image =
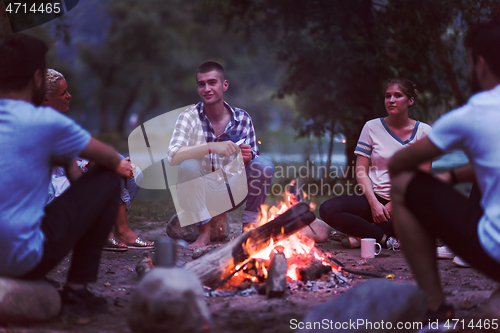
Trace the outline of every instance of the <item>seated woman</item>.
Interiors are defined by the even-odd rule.
[[[114,224],[114,231],[109,236],[108,240],[104,249],[114,251],[124,251],[128,249],[150,249],[154,247],[154,243],[140,238],[128,225],[126,213],[139,189],[135,181],[133,173],[127,165],[131,163],[131,159],[122,157],[119,172],[122,177],[121,203],[119,207],[117,218]],[[69,101],[71,97],[67,89],[67,82],[62,74],[52,69],[47,69],[47,91],[42,105],[51,107],[60,112],[67,112],[69,109]],[[63,168],[57,167],[53,169],[51,186],[49,188],[49,196],[47,204],[64,192],[70,185]],[[74,168],[79,169],[84,173],[89,165],[89,161],[78,159],[75,162]],[[133,164],[131,169],[136,169]]]
[[[383,247],[394,250],[399,248],[399,243],[395,237],[391,217],[392,206],[390,196],[390,190],[391,184],[388,169],[388,163],[393,154],[406,145],[410,145],[419,140],[430,131],[431,127],[425,123],[409,118],[409,108],[414,104],[417,97],[417,91],[411,81],[403,78],[394,78],[384,82],[385,106],[388,116],[368,121],[363,128],[355,152],[357,156],[356,165],[356,179],[364,193],[345,194],[325,201],[320,207],[320,215],[323,220],[335,229],[348,235],[360,238],[375,238]],[[430,170],[430,163],[420,167],[426,170]]]

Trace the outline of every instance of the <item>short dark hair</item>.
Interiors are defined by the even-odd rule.
[[[474,63],[477,62],[478,57],[482,56],[489,67],[493,74],[500,78],[500,21],[494,19],[493,21],[480,23],[470,28],[464,40],[464,45],[471,53]]]
[[[415,84],[408,79],[400,77],[397,77],[389,79],[384,83],[384,88],[383,93],[385,94],[388,88],[394,84],[398,84],[403,93],[409,98],[413,97],[415,102],[416,101],[418,94]]]
[[[16,33],[7,36],[0,41],[0,53],[1,57],[0,66],[0,90],[8,91],[13,90],[20,90],[26,87],[33,77],[34,72],[39,69],[45,70],[46,66],[45,56],[48,50],[48,48],[44,42],[39,39],[22,34]]]
[[[225,72],[223,66],[216,62],[210,61],[208,61],[199,66],[196,72],[196,76],[199,73],[207,73],[214,70],[218,72],[222,81],[226,80],[225,79]]]

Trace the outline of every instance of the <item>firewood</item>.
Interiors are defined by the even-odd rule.
[[[312,280],[314,280],[331,271],[332,271],[332,267],[330,266],[324,266],[321,261],[317,260],[315,260],[313,264],[312,264],[307,267],[300,270],[300,276],[302,281],[306,282]]]
[[[282,252],[275,254],[272,259],[269,268],[268,272],[268,276],[266,280],[266,298],[272,298],[281,297],[284,293],[286,289],[287,270],[288,268],[287,260]]]
[[[287,211],[273,220],[253,230],[242,234],[230,242],[198,259],[186,264],[186,268],[194,272],[200,279],[203,284],[209,287],[215,286],[227,276],[240,264],[247,260],[251,254],[259,251],[267,247],[272,238],[274,243],[291,235],[311,223],[315,218],[308,205],[304,203],[299,203],[291,208]]]

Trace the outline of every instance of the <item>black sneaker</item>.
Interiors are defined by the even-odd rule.
[[[65,286],[61,293],[62,307],[62,314],[68,314],[86,316],[90,316],[95,314],[102,313],[107,311],[107,302],[105,298],[96,296],[94,295],[85,288],[83,288],[76,290],[69,288]]]

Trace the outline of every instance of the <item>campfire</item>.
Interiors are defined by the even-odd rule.
[[[196,273],[200,278],[203,284],[211,288],[211,291],[223,289],[227,290],[257,284],[264,286],[268,297],[280,296],[285,290],[287,282],[300,281],[306,282],[321,278],[325,281],[329,276],[342,283],[349,281],[343,275],[341,268],[329,254],[325,254],[315,246],[315,241],[303,234],[301,230],[309,226],[316,218],[309,205],[300,201],[300,196],[292,192],[287,194],[287,200],[279,206],[262,206],[262,219],[258,227],[241,235],[222,247],[186,265],[186,267]]]

